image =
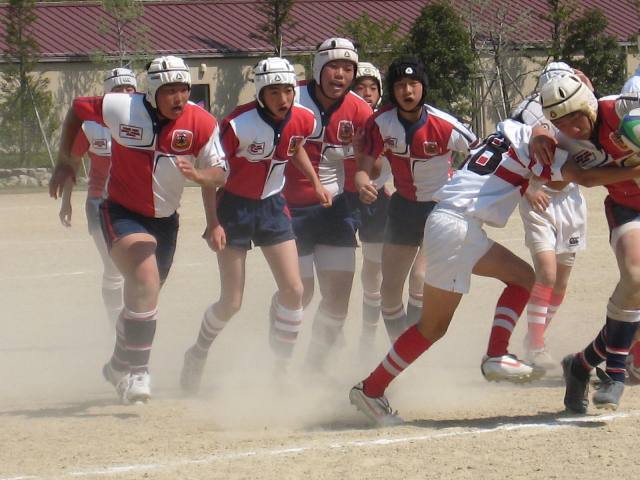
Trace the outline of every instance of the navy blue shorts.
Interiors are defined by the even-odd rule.
[[[388,211],[388,207],[390,202],[390,197],[385,188],[378,189],[378,195],[376,201],[368,205],[361,202],[357,193],[353,192],[345,192],[345,196],[357,222],[358,234],[360,241],[368,243],[383,243]]]
[[[109,251],[115,241],[128,235],[136,233],[146,233],[154,237],[157,243],[155,254],[161,282],[165,281],[171,268],[174,256],[179,225],[179,215],[175,211],[171,216],[161,218],[147,217],[129,210],[118,204],[105,199],[100,206],[101,226]]]
[[[357,227],[357,221],[350,209],[344,194],[340,194],[334,198],[331,207],[325,208],[320,205],[313,205],[304,207],[290,208],[292,217],[292,225],[295,233],[298,252],[299,256],[304,256],[312,253],[316,245],[325,245],[356,248],[357,244],[355,235]]]
[[[391,197],[388,208],[388,215],[384,235],[384,243],[399,245],[416,246],[421,246],[424,235],[424,228],[427,218],[435,206],[437,202],[425,202],[408,200],[396,192]]]
[[[276,194],[264,199],[251,199],[235,195],[227,191],[222,191],[218,198],[217,214],[221,225],[225,229],[227,245],[238,248],[251,249],[252,243],[258,246],[268,246],[278,244],[295,238],[291,224],[291,219],[284,197],[280,194]]]

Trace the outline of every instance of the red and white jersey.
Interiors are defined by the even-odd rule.
[[[108,128],[93,121],[87,121],[82,124],[81,130],[76,137],[72,149],[72,155],[79,157],[88,154],[90,161],[90,165],[88,183],[88,197],[101,198],[104,194],[105,188],[108,177],[111,160],[111,134]]]
[[[533,160],[529,160],[528,149],[532,128],[513,120],[507,120],[498,124],[498,132],[490,136],[477,148],[472,151],[462,168],[455,172],[451,180],[443,186],[433,195],[433,199],[438,202],[441,207],[461,211],[494,227],[503,227],[528,187],[529,179],[534,175],[548,181],[562,181],[561,169],[569,154],[565,151],[557,148],[554,163],[550,166],[543,166]]]
[[[130,210],[149,217],[166,217],[172,215],[178,207],[186,179],[175,165],[178,155],[187,158],[199,169],[217,166],[225,168],[224,156],[219,141],[218,126],[214,116],[192,103],[188,103],[178,119],[161,121],[152,107],[144,101],[144,94],[137,93],[131,94],[112,93],[99,97],[76,98],[73,103],[74,112],[82,121],[94,121],[106,126],[111,134],[111,169],[107,190],[108,198]]]
[[[406,199],[414,201],[432,201],[434,193],[447,181],[452,151],[458,151],[466,155],[477,140],[474,134],[452,116],[429,105],[424,105],[422,115],[416,123],[408,125],[399,117],[397,107],[390,105],[377,112],[368,120],[365,133],[365,153],[375,158],[382,154],[389,160],[397,192]]]
[[[263,199],[281,192],[285,182],[284,170],[287,162],[304,144],[315,128],[315,118],[313,112],[302,106],[294,104],[285,119],[277,124],[264,113],[255,101],[236,108],[221,124],[221,142],[230,169],[224,189],[236,195],[253,199]]]
[[[350,91],[329,110],[324,111],[313,93],[315,82],[300,82],[296,90],[296,101],[313,112],[316,120],[316,125],[312,134],[307,140],[305,148],[323,186],[334,196],[338,195],[344,191],[346,175],[345,170],[345,161],[354,160],[354,152],[352,143],[355,132],[364,127],[365,123],[372,113],[371,107],[362,98]],[[305,206],[319,203],[311,184],[297,168],[290,164],[286,168],[286,181],[284,189],[284,194],[290,206]]]
[[[570,139],[559,133],[558,138],[560,148],[567,150],[576,161],[584,168],[591,168],[606,165],[634,165],[640,163],[640,155],[628,149],[621,140],[618,130],[622,117],[631,110],[640,107],[640,103],[637,93],[626,94],[603,97],[598,100],[598,115],[595,127],[595,134],[591,141]],[[639,179],[610,184],[606,186],[610,196],[616,203],[640,211],[640,190]]]

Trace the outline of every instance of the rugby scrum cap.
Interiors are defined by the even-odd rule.
[[[155,108],[157,108],[156,97],[157,90],[164,85],[175,83],[183,83],[191,87],[191,78],[189,69],[182,58],[171,56],[163,56],[152,60],[147,69],[147,90],[146,97],[148,102]]]
[[[327,63],[337,60],[344,60],[352,62],[357,69],[358,61],[358,54],[354,45],[350,40],[343,38],[330,38],[321,43],[317,49],[314,57],[313,66],[313,76],[316,83],[320,84],[320,78],[322,70]]]
[[[264,104],[260,94],[263,88],[272,85],[290,85],[295,88],[297,81],[296,74],[293,65],[286,59],[278,57],[271,57],[259,61],[254,68],[254,80],[256,92],[256,98],[260,106],[264,108]]]
[[[420,60],[415,57],[408,56],[399,58],[393,61],[388,70],[386,77],[387,89],[389,93],[391,102],[397,106],[398,104],[393,93],[393,85],[402,78],[411,78],[417,80],[421,83],[423,88],[422,93],[422,97],[419,106],[423,104],[425,100],[428,86],[428,81],[424,65]]]
[[[551,62],[546,65],[542,71],[538,80],[538,88],[540,89],[553,78],[560,76],[563,76],[574,73],[574,71],[567,63],[563,62]]]
[[[131,86],[137,89],[137,83],[135,75],[130,69],[124,68],[116,68],[108,71],[103,83],[104,93],[109,93],[115,88],[121,86]]]
[[[545,117],[550,120],[553,121],[575,112],[582,112],[595,124],[597,118],[598,104],[597,100],[593,93],[576,75],[569,75],[552,78],[540,91],[540,99]]]

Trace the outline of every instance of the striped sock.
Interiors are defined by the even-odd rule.
[[[307,363],[311,364],[314,368],[322,368],[329,352],[336,342],[342,333],[346,315],[335,315],[324,311],[321,306],[319,306],[313,321],[311,341],[307,357]]]
[[[207,356],[208,352],[212,343],[221,332],[227,324],[229,320],[222,320],[217,317],[214,312],[214,303],[204,313],[200,329],[196,343],[196,349],[194,349],[193,353],[202,358]]]
[[[528,301],[530,293],[527,289],[521,286],[513,284],[507,284],[497,303],[487,351],[488,357],[494,357],[504,355],[508,353],[508,346],[511,335],[519,317],[524,309]]]
[[[529,300],[526,307],[528,334],[527,332],[528,343],[527,347],[531,350],[540,350],[545,347],[544,336],[548,314],[549,305],[552,294],[552,287],[543,285],[539,283],[535,283]]]
[[[125,307],[123,316],[124,324],[124,330],[130,370],[133,373],[147,371],[148,367],[152,344],[155,335],[157,318],[157,307],[148,312],[134,312]]]
[[[385,326],[391,343],[394,343],[404,331],[406,326],[406,315],[403,304],[401,304],[390,308],[382,307],[381,311]]]
[[[548,309],[547,314],[545,329],[548,328],[559,307],[562,303],[565,295],[564,292],[560,294],[556,294],[552,293],[550,300]]]
[[[371,343],[375,337],[376,332],[381,310],[381,296],[379,291],[375,292],[369,292],[365,290],[363,293],[363,319],[361,340]]]
[[[640,310],[628,310],[622,309],[613,304],[610,299],[607,307],[606,334],[606,372],[614,381],[624,382],[626,370],[625,363],[638,326],[640,321]]]
[[[417,326],[414,325],[402,334],[396,341],[384,359],[363,383],[365,394],[370,397],[379,397],[383,395],[386,389],[393,379],[403,371],[431,346],[432,342],[427,339],[418,331]]]
[[[270,325],[269,342],[272,350],[278,358],[289,360],[291,356],[302,324],[303,314],[303,308],[293,310],[283,306],[279,302],[276,293],[273,297],[270,312]]]
[[[416,325],[420,320],[422,312],[423,304],[423,297],[422,293],[415,293],[409,292],[409,296],[407,304],[406,317],[407,326]]]
[[[111,367],[115,370],[120,371],[125,371],[129,369],[128,352],[127,352],[124,328],[124,309],[117,318],[116,325],[116,338],[114,351],[110,360]]]

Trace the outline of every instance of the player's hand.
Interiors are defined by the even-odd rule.
[[[194,182],[199,183],[201,182],[201,175],[188,158],[184,156],[176,156],[176,165],[183,176],[188,179]]]
[[[361,201],[365,204],[371,204],[375,202],[378,196],[378,192],[374,185],[370,183],[362,186],[359,190],[359,197]]]
[[[525,195],[530,204],[534,209],[536,211],[541,213],[545,211],[548,207],[550,203],[550,197],[547,193],[542,190],[538,190],[534,192],[525,191]]]
[[[63,163],[58,163],[53,170],[52,176],[49,182],[49,196],[56,199],[62,196],[63,190],[66,183],[69,180],[76,184],[76,178],[74,169],[70,165]]]
[[[319,202],[322,207],[327,208],[332,205],[332,197],[329,191],[321,185],[315,189],[315,193],[317,198]]]
[[[529,144],[529,151],[530,157],[539,163],[545,165],[551,165],[553,161],[557,144],[557,140],[551,136],[545,135],[536,135],[531,137]]]
[[[63,226],[67,227],[71,227],[72,209],[71,203],[63,200],[60,210],[59,217],[61,222]]]
[[[219,224],[214,226],[207,226],[202,236],[206,241],[210,249],[216,252],[222,251],[226,246],[226,234],[223,227]]]

